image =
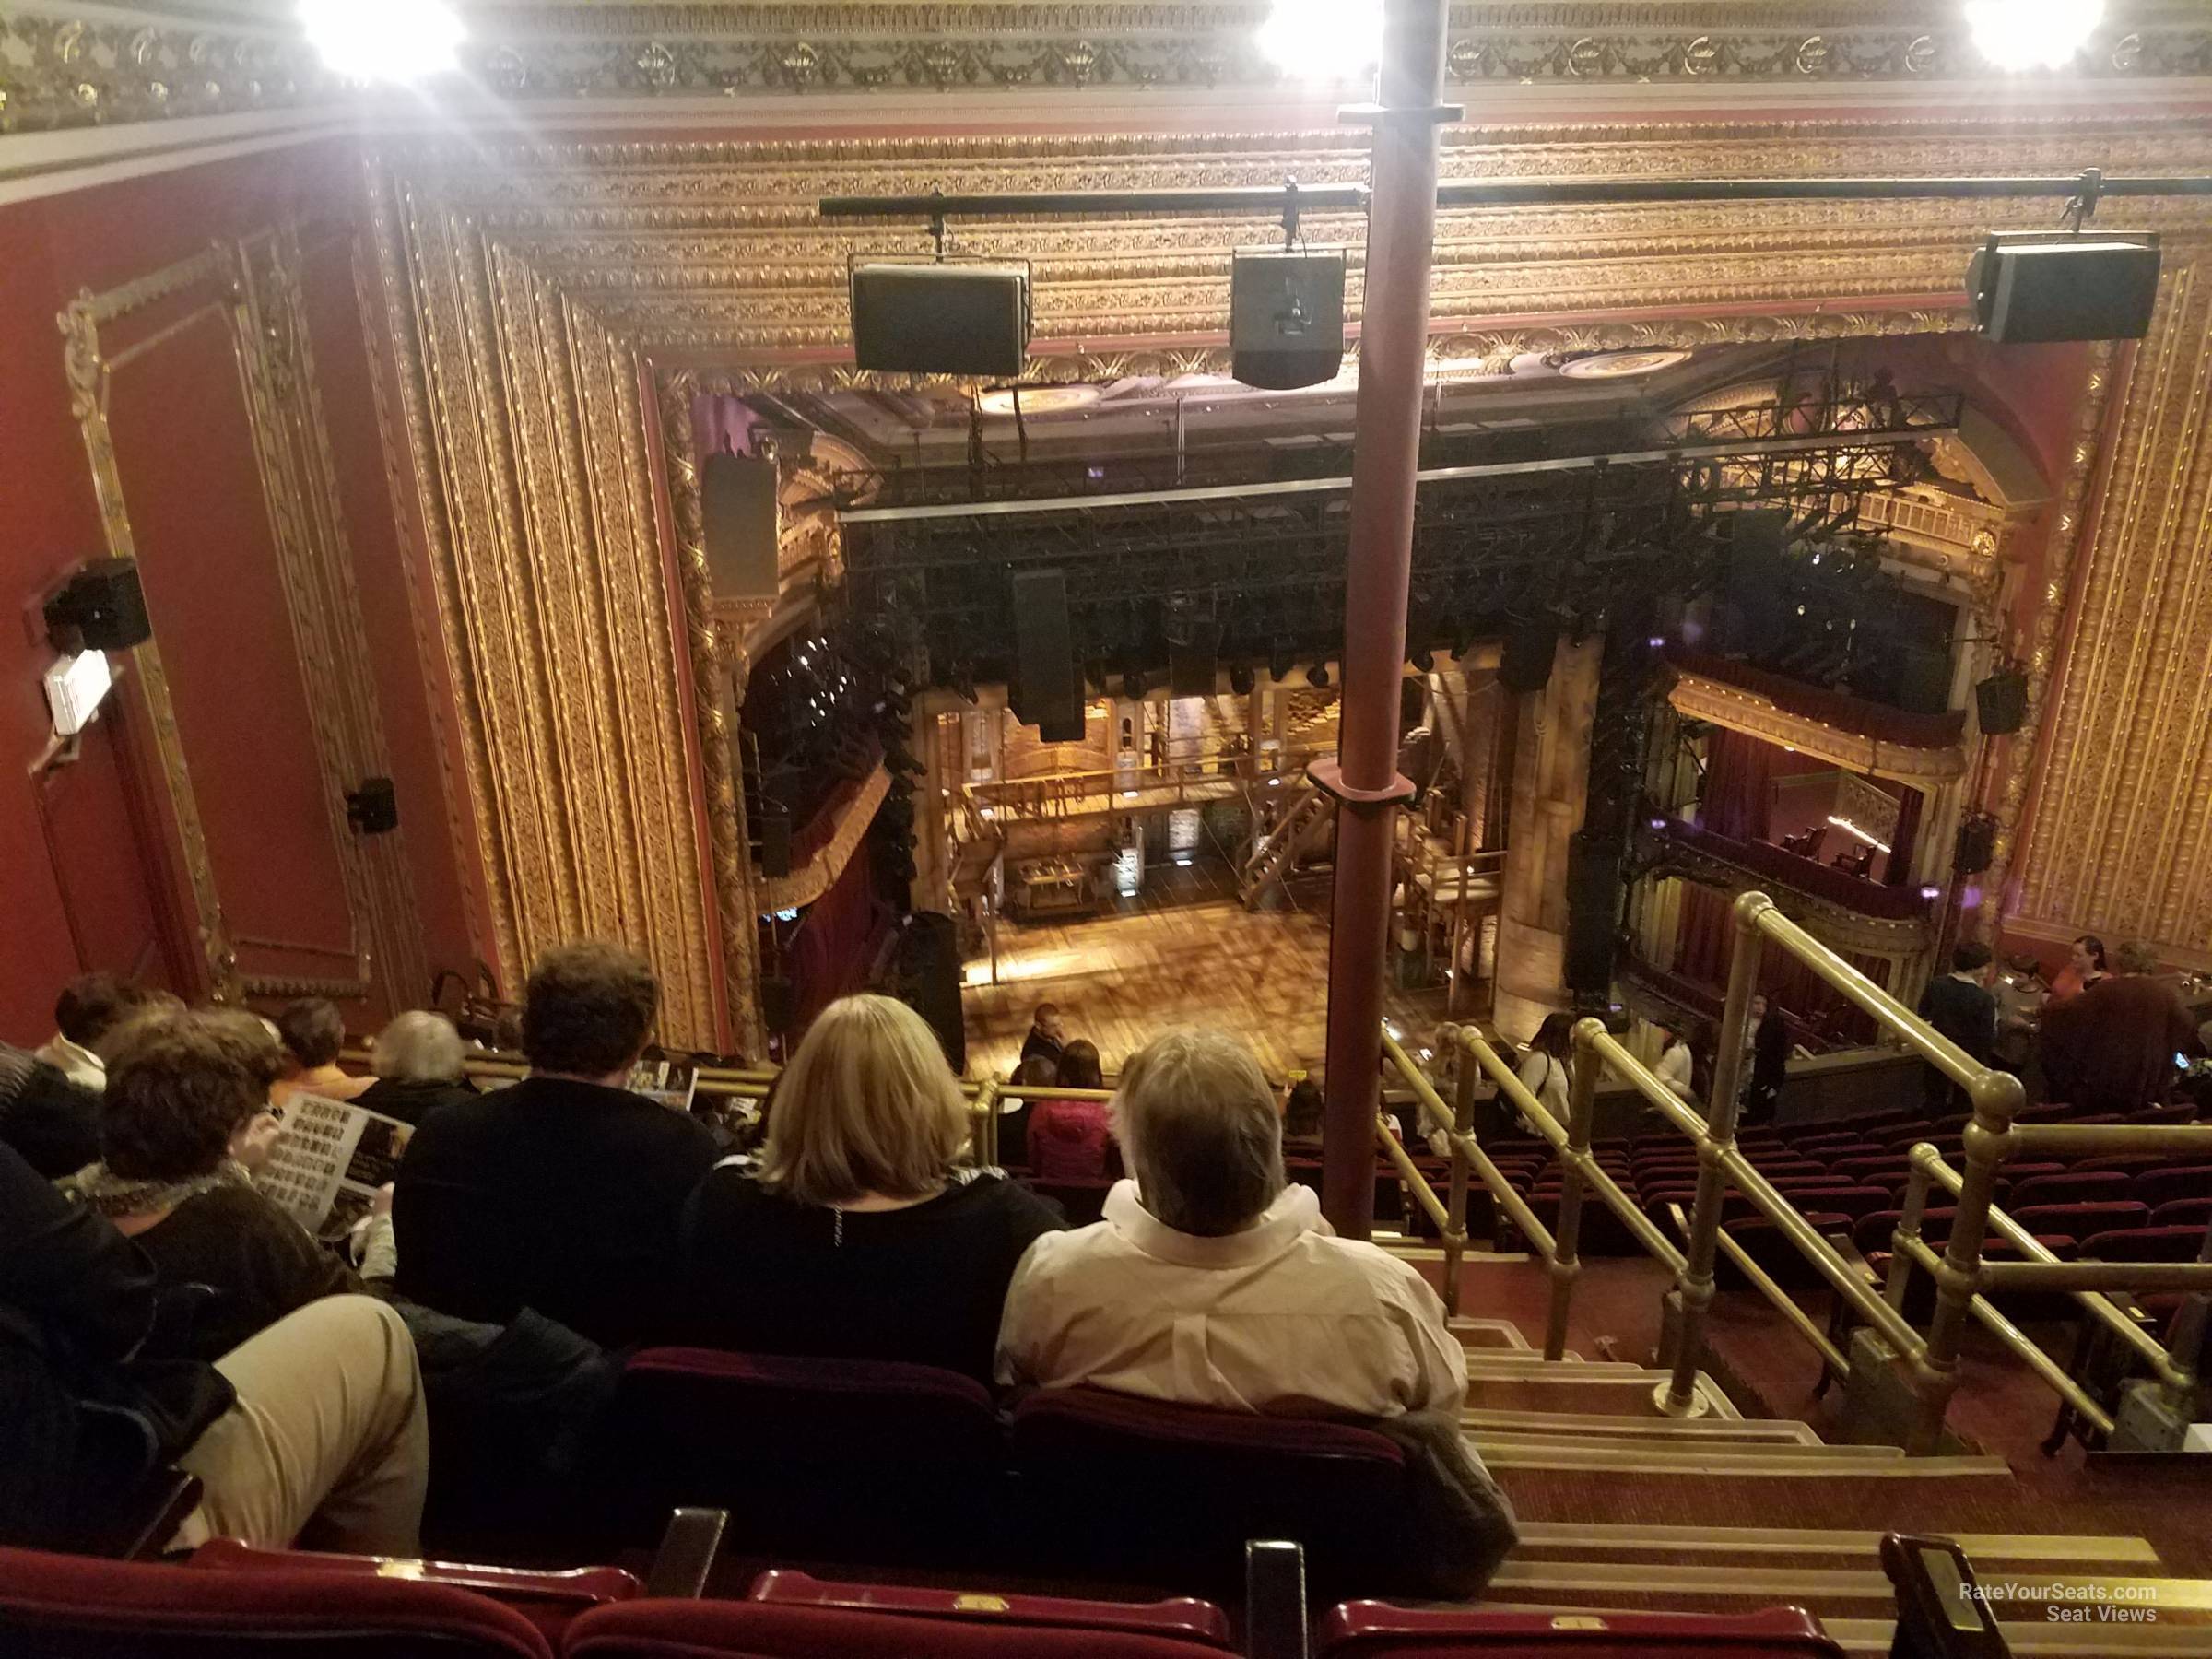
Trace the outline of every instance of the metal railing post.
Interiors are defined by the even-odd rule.
[[[975,1103],[979,1116],[976,1134],[976,1161],[981,1168],[995,1168],[998,1161],[998,1080],[989,1077],[977,1086]]]
[[[1764,947],[1758,918],[1773,904],[1764,894],[1745,893],[1733,905],[1735,935],[1706,1131],[1699,1141],[1700,1172],[1683,1270],[1677,1288],[1676,1348],[1670,1379],[1657,1398],[1661,1410],[1672,1416],[1692,1416],[1698,1408],[1697,1376],[1702,1359],[1704,1318],[1714,1293],[1714,1264],[1727,1184],[1724,1157],[1733,1148],[1743,1081],[1744,1034]]]
[[[2025,1098],[2018,1077],[1987,1070],[1966,1086],[1975,1112],[1963,1135],[1965,1172],[1941,1265],[1934,1270],[1937,1297],[1924,1354],[1914,1371],[1914,1386],[1921,1406],[1905,1451],[1911,1455],[1933,1454],[1941,1444],[1948,1402],[1959,1383],[1958,1359],[1962,1336],[1982,1277],[1982,1249],[1995,1184],[2003,1163],[2012,1149],[2011,1124]]]
[[[1447,1207],[1449,1220],[1444,1241],[1444,1277],[1442,1298],[1448,1317],[1456,1318],[1461,1312],[1461,1281],[1466,1241],[1466,1221],[1470,1168],[1462,1137],[1472,1137],[1475,1064],[1458,1044],[1456,1029],[1447,1026],[1438,1032],[1439,1052],[1453,1054],[1456,1080],[1453,1097],[1453,1120]]]
[[[1885,1287],[1885,1298],[1890,1305],[1901,1312],[1905,1305],[1912,1265],[1910,1243],[1921,1238],[1931,1180],[1929,1170],[1916,1159],[1910,1173],[1900,1220],[1893,1230],[1892,1253]]]
[[[2168,1380],[2169,1398],[2177,1414],[2193,1416],[2200,1374],[2201,1356],[2206,1335],[2208,1309],[2212,1309],[2212,1299],[2201,1291],[2190,1293],[2174,1316],[2168,1341],[2169,1354],[2177,1371],[2183,1374]],[[2212,1264],[2212,1224],[2208,1224],[2197,1260],[2201,1264]]]
[[[1603,1065],[1592,1046],[1594,1038],[1605,1035],[1603,1022],[1586,1018],[1573,1028],[1575,1064],[1570,1077],[1570,1105],[1567,1143],[1561,1154],[1561,1185],[1555,1224],[1555,1254],[1549,1267],[1551,1292],[1545,1347],[1546,1359],[1559,1359],[1564,1353],[1574,1287],[1580,1273],[1579,1248],[1580,1221],[1594,1115],[1594,1097]]]

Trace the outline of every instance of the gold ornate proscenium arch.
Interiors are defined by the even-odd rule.
[[[158,639],[135,647],[132,656],[147,712],[210,990],[220,995],[367,997],[373,987],[390,1009],[410,1006],[428,981],[412,877],[400,833],[370,841],[351,833],[345,792],[359,779],[390,771],[355,585],[336,470],[324,418],[302,285],[308,260],[351,241],[345,228],[287,222],[196,254],[101,293],[82,292],[59,317],[67,376],[111,556],[137,559],[124,474],[111,424],[111,395],[118,371],[211,323],[224,330],[236,370],[314,742],[313,762],[349,924],[347,945],[240,934],[229,921]],[[262,958],[260,971],[241,971],[241,951]],[[142,329],[141,316],[163,307]],[[301,971],[311,959],[324,971]]]
[[[824,194],[1081,188],[1107,175],[1125,189],[1353,180],[1364,159],[1335,133],[1231,137],[993,138],[393,148],[372,164],[388,324],[398,347],[400,436],[421,499],[443,646],[463,686],[465,767],[503,964],[568,926],[589,892],[629,895],[593,912],[653,953],[692,1031],[711,1029],[716,971],[726,986],[733,1030],[750,1027],[754,903],[739,798],[723,776],[745,663],[705,582],[689,407],[700,390],[876,384],[846,364],[845,260],[853,252],[920,250],[916,228],[822,225],[812,206]],[[1435,287],[1439,359],[1497,362],[1522,351],[1948,332],[1971,326],[1958,294],[1966,259],[1984,230],[2047,223],[2053,203],[1817,203],[1452,211],[1440,224]],[[2087,162],[2143,173],[2212,167],[2212,138],[2193,124],[2116,119],[1458,130],[1446,135],[1445,176],[2065,174]],[[1088,220],[973,227],[967,252],[1030,259],[1038,275],[1035,380],[1221,367],[1230,249],[1272,240],[1272,222]],[[585,650],[574,665],[628,698],[631,718],[560,708],[571,676],[548,670],[551,602],[587,568],[638,607],[633,655]],[[2193,285],[2207,227],[2201,204],[2153,201],[2132,206],[2129,220],[2169,235],[2170,285]],[[627,820],[653,841],[629,870],[613,832]],[[2150,351],[2194,314],[2168,305]],[[1357,239],[1349,224],[1309,227],[1315,238]],[[642,369],[658,432],[643,440]],[[655,507],[665,511],[673,547],[657,545]],[[663,791],[688,782],[681,809]]]

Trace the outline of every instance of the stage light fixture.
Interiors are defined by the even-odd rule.
[[[1308,668],[1306,677],[1309,684],[1316,688],[1325,688],[1330,683],[1329,671],[1325,664],[1317,661]]]
[[[1964,8],[1976,48],[1994,67],[2011,72],[2060,68],[2071,61],[2087,44],[2105,15],[2105,0],[1969,0]]]
[[[1256,673],[1250,664],[1240,662],[1231,665],[1229,670],[1229,681],[1232,693],[1239,696],[1250,696],[1256,687]]]
[[[1334,84],[1358,81],[1372,75],[1381,59],[1383,29],[1382,0],[1276,0],[1256,38],[1263,52],[1288,77]]]
[[[1269,671],[1272,678],[1278,683],[1288,680],[1295,666],[1295,648],[1288,641],[1278,641],[1270,648]]]
[[[1425,645],[1417,647],[1410,653],[1408,661],[1417,672],[1426,675],[1433,672],[1435,665],[1433,652]]]
[[[426,79],[456,69],[458,49],[467,35],[460,17],[442,0],[383,0],[373,6],[359,0],[301,0],[297,12],[301,28],[327,67],[335,75],[352,81],[404,84]]]
[[[1144,700],[1147,688],[1145,676],[1141,673],[1124,672],[1122,677],[1123,695],[1129,700]]]

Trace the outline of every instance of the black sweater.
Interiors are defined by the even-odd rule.
[[[161,1292],[175,1295],[188,1285],[206,1285],[212,1293],[195,1310],[174,1347],[187,1357],[212,1361],[299,1308],[326,1296],[360,1292],[363,1284],[350,1267],[310,1236],[289,1214],[250,1186],[217,1186],[186,1200],[158,1224],[135,1235],[135,1242],[153,1265]]]
[[[771,1354],[900,1360],[959,1371],[988,1383],[1006,1288],[1023,1253],[1037,1237],[1065,1225],[1055,1211],[1026,1189],[996,1173],[980,1173],[920,1204],[898,1210],[843,1212],[806,1206],[766,1188],[734,1165],[723,1165],[702,1181],[685,1214],[687,1304],[696,1319],[691,1336],[706,1346]]]
[[[394,1206],[399,1294],[459,1318],[505,1324],[525,1306],[607,1347],[665,1337],[674,1313],[670,1282],[679,1214],[688,1194],[719,1155],[712,1135],[696,1119],[620,1089],[560,1078],[534,1077],[476,1100],[447,1104],[426,1117],[409,1144],[396,1183]]]

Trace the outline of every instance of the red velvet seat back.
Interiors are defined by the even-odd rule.
[[[993,1400],[981,1383],[967,1376],[907,1363],[747,1355],[698,1348],[655,1348],[634,1355],[625,1371],[602,1438],[594,1486],[628,1538],[649,1542],[672,1508],[688,1505],[728,1510],[733,1547],[842,1559],[985,1560],[995,1547],[1005,1487],[1002,1439]]]
[[[761,1602],[669,1601],[643,1601],[594,1611],[574,1623],[564,1646],[564,1659],[1202,1659],[1221,1650],[1194,1638],[1136,1631],[935,1617],[922,1614]]]
[[[771,1570],[758,1577],[748,1594],[748,1600],[786,1605],[894,1613],[1017,1628],[1111,1630],[1171,1637],[1221,1649],[1232,1647],[1227,1615],[1214,1603],[1184,1595],[1147,1602],[1126,1602],[888,1583],[827,1581],[795,1570]]]
[[[2156,1226],[2097,1233],[2081,1240],[2081,1255],[2107,1261],[2159,1262],[2193,1262],[2198,1259],[2206,1229],[2202,1225]]]
[[[2015,1209],[2037,1206],[2106,1202],[2126,1199],[2132,1180],[2127,1174],[2116,1171],[2044,1175],[2016,1180],[2010,1207]]]
[[[1405,1456],[1395,1442],[1364,1427],[1154,1402],[1092,1389],[1044,1390],[1025,1400],[1014,1414],[1011,1444],[1026,1536],[1066,1564],[1206,1590],[1233,1587],[1241,1578],[1246,1539],[1293,1538],[1305,1546],[1310,1575],[1316,1583],[1394,1588],[1414,1570],[1408,1534],[1410,1501]]]
[[[553,1659],[547,1638],[521,1613],[465,1590],[405,1579],[307,1568],[233,1572],[196,1571],[179,1567],[0,1549],[0,1653],[34,1659],[226,1659],[260,1654],[284,1659]]]
[[[1412,1609],[1359,1601],[1333,1609],[1320,1625],[1313,1659],[1842,1659],[1844,1650],[1825,1635],[1819,1621],[1799,1608],[1777,1607],[1745,1615],[1598,1612],[1564,1614]]]
[[[2212,1199],[2212,1166],[2187,1165],[2142,1173],[2136,1177],[2129,1195],[2155,1208],[2175,1201]]]

